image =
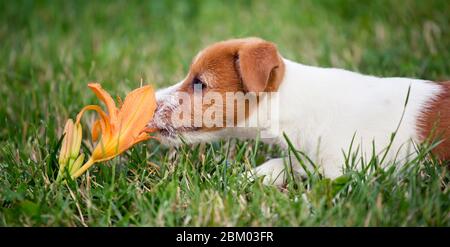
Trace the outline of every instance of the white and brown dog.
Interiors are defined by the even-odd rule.
[[[286,141],[282,133],[286,133],[295,147],[303,152],[319,166],[321,172],[327,177],[334,178],[342,174],[344,155],[351,145],[363,157],[369,158],[373,154],[386,154],[387,163],[395,161],[401,165],[403,159],[411,159],[416,153],[415,144],[423,142],[430,136],[443,140],[434,150],[434,154],[444,161],[450,159],[450,92],[450,84],[440,84],[431,81],[407,78],[383,78],[361,74],[340,69],[313,67],[294,62],[282,57],[274,44],[258,38],[234,39],[216,43],[201,51],[193,60],[186,78],[170,87],[157,92],[158,107],[154,119],[148,126],[159,129],[160,139],[165,143],[175,145],[183,138],[188,142],[205,142],[230,137],[255,138],[263,131],[274,134],[267,138],[262,138],[263,141],[278,142],[282,147],[287,148]],[[248,127],[239,124],[240,120],[236,116],[239,107],[226,108],[223,102],[214,107],[215,114],[223,119],[223,124],[207,125],[193,119],[206,113],[214,102],[210,100],[199,105],[181,102],[182,95],[187,95],[192,101],[209,93],[224,96],[230,93],[248,93],[275,92],[279,108],[276,119],[268,119],[271,123]],[[271,159],[255,169],[257,176],[265,176],[264,182],[281,185],[285,178],[284,174],[285,164],[283,158]],[[183,117],[189,121],[179,124],[180,118],[174,118],[175,112],[183,108],[195,109]],[[245,119],[251,118],[257,112],[246,104]],[[300,174],[304,174],[302,167],[298,163],[293,169]],[[256,108],[261,108],[260,98],[258,97]],[[199,88],[201,93],[196,93],[194,88]],[[391,142],[391,135],[397,133]]]

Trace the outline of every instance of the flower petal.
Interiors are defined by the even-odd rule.
[[[141,132],[137,137],[136,139],[135,137],[134,143],[133,145],[142,141],[144,141],[150,139],[154,139],[158,140],[160,139],[154,136],[152,136],[145,132]]]
[[[83,107],[81,111],[78,114],[76,119],[76,123],[80,123],[82,117],[85,111],[89,110],[93,110],[97,112],[99,114],[102,121],[100,122],[105,126],[102,126],[102,135],[106,135],[110,133],[111,132],[111,128],[110,119],[102,109],[97,105],[89,105],[84,107]]]
[[[99,121],[101,125],[102,133],[102,137],[93,151],[91,158],[92,162],[101,162],[111,159],[125,151],[135,144],[142,141],[153,138],[143,131],[148,123],[153,117],[154,112],[156,108],[156,102],[153,88],[150,86],[145,86],[132,91],[127,95],[120,110],[117,112],[117,116],[113,122],[112,116],[108,116],[103,112],[99,106],[86,106],[78,115],[77,122],[85,110],[94,110],[99,112],[101,118]],[[101,89],[100,85],[96,84],[89,84],[100,99],[102,95],[111,101],[113,105],[114,102],[109,95]],[[93,127],[92,132],[93,139],[98,139],[98,123],[96,122]],[[104,100],[107,105],[108,103]]]
[[[159,129],[155,128],[146,127],[141,131],[143,132],[150,133],[155,132]]]
[[[64,166],[68,159],[70,154],[70,146],[72,142],[73,130],[73,121],[72,119],[68,119],[65,125],[64,132],[63,131],[64,137],[61,146],[59,157],[59,162],[60,166]]]
[[[102,124],[100,119],[97,119],[94,123],[92,127],[91,133],[92,139],[95,143],[97,141],[99,136],[99,132],[103,130],[102,129],[101,124]]]
[[[80,123],[76,123],[74,126],[74,130],[72,143],[70,149],[70,154],[71,158],[76,158],[79,154],[80,149],[82,140],[82,128]]]
[[[113,158],[125,150],[120,150],[119,141],[121,140],[115,136],[111,139],[102,138],[97,145],[92,153],[92,159],[96,162],[102,162]],[[127,147],[124,146],[122,147],[129,148],[129,146]],[[130,143],[128,142],[123,142],[126,143]]]
[[[121,134],[128,136],[138,136],[152,118],[156,108],[156,103],[154,91],[150,85],[146,85],[133,91],[127,95],[124,101],[123,105],[120,110],[118,116],[121,122]]]
[[[69,169],[70,174],[74,174],[81,166],[84,160],[85,155],[84,154],[84,153],[80,155],[73,163]]]
[[[117,118],[117,114],[118,110],[113,99],[110,95],[110,94],[103,90],[100,84],[96,83],[89,83],[88,86],[96,95],[100,100],[104,102],[107,108],[108,113],[112,122],[115,122]]]

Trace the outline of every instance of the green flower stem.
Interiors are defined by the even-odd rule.
[[[84,165],[73,174],[71,176],[73,179],[78,177],[80,176],[89,168],[95,163],[94,159],[91,157]]]

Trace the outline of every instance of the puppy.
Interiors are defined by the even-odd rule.
[[[284,134],[289,138],[293,146],[311,160],[325,177],[335,178],[341,175],[346,159],[346,154],[357,153],[358,157],[353,165],[358,170],[361,166],[361,158],[367,161],[375,155],[386,164],[393,163],[400,165],[416,155],[416,145],[431,139],[441,142],[432,152],[442,160],[450,159],[450,85],[424,80],[397,77],[383,78],[357,73],[335,68],[323,68],[304,65],[287,59],[280,55],[275,44],[258,38],[234,39],[216,43],[199,52],[192,61],[188,74],[184,79],[172,86],[157,92],[157,110],[149,127],[158,129],[162,142],[169,145],[178,145],[184,140],[189,143],[206,142],[228,137],[255,138],[259,135],[263,141],[277,143],[284,148],[289,148]],[[256,176],[264,176],[264,182],[282,186],[285,179],[286,158],[278,158],[269,160],[254,170]],[[304,175],[306,170],[313,168],[308,162],[300,163],[292,156],[293,169],[297,174]],[[240,105],[230,103],[239,101],[243,96],[245,102]]]

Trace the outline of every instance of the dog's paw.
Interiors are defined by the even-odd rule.
[[[251,181],[254,181],[254,179],[259,177],[263,177],[263,184],[268,185],[273,185],[281,187],[285,184],[285,168],[284,163],[282,158],[275,158],[277,159],[272,159],[255,168],[251,171],[246,174],[247,178]]]

